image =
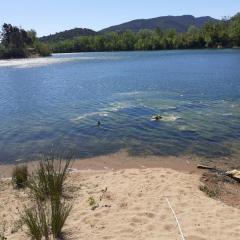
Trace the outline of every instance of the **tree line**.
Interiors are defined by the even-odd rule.
[[[201,29],[194,26],[189,27],[188,32],[180,33],[173,29],[163,31],[159,28],[154,31],[148,30],[142,30],[138,32],[127,31],[121,32],[112,32],[101,35],[89,36],[83,36],[50,44],[53,51],[57,53],[76,52],[112,51],[123,51],[146,50],[182,49],[218,48],[225,48],[240,47],[240,13],[229,19],[224,19],[219,22],[207,22]]]
[[[38,40],[36,36],[36,32],[33,30],[27,31],[21,28],[8,24],[4,23],[2,27],[2,31],[0,33],[0,59],[19,58],[23,58],[37,56],[48,56],[51,54],[51,50],[49,46],[46,44],[42,43]]]
[[[33,30],[28,31],[10,24],[3,24],[0,34],[0,59],[7,58],[21,58],[37,56],[49,56],[52,52],[56,53],[79,52],[112,51],[124,51],[147,50],[184,49],[218,48],[225,48],[240,47],[240,12],[234,16],[234,17],[217,22],[207,22],[201,29],[194,26],[190,26],[187,32],[181,33],[173,29],[171,29],[164,31],[158,28],[154,31],[150,30],[142,30],[138,32],[129,31],[119,32],[112,32],[100,35],[82,36],[62,41],[42,43],[36,36],[36,32]]]

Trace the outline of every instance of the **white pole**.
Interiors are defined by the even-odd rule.
[[[167,197],[166,196],[166,200],[168,204],[168,205],[172,212],[174,216],[177,223],[178,228],[181,236],[182,240],[185,240],[185,238],[182,231],[180,224],[176,215]]]

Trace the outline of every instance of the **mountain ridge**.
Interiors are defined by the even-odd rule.
[[[172,16],[162,16],[153,18],[145,19],[137,19],[120,24],[108,27],[101,30],[97,32],[91,29],[85,28],[75,28],[52,34],[38,38],[43,42],[54,42],[61,41],[78,37],[83,36],[89,36],[108,33],[109,32],[118,32],[130,30],[136,32],[145,29],[154,30],[158,28],[162,30],[174,29],[178,32],[186,32],[190,26],[194,25],[199,28],[201,27],[209,21],[214,22],[221,21],[219,20],[208,16],[199,17],[195,17],[192,15]]]
[[[111,26],[107,28],[101,30],[100,33],[104,33],[113,31],[116,32],[128,30],[137,31],[144,29],[155,30],[156,28],[160,28],[161,30],[174,29],[179,32],[186,32],[188,28],[192,25],[196,26],[197,27],[201,27],[207,22],[211,21],[215,22],[220,21],[220,20],[213,18],[209,16],[195,17],[192,15],[173,16],[169,15],[170,16],[164,16],[146,19],[138,19],[127,22],[117,25]]]
[[[54,42],[63,40],[72,39],[76,37],[85,36],[89,36],[96,35],[97,33],[97,32],[91,29],[85,28],[74,28],[72,29],[59,32],[54,33],[56,34],[52,34],[45,36],[43,36],[39,38],[42,42]]]

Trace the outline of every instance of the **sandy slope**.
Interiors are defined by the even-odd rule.
[[[166,201],[166,197],[168,197],[179,219],[182,229],[187,240],[227,240],[233,240],[240,239],[240,210],[227,206],[222,203],[207,197],[198,189],[199,183],[199,176],[191,174],[187,174],[168,169],[154,168],[156,169],[130,169],[114,171],[86,171],[72,174],[69,180],[74,187],[74,207],[66,225],[65,230],[69,239],[93,240],[110,239],[122,240],[127,239],[148,240],[168,240],[181,239],[173,216]],[[21,201],[25,201],[24,193],[15,191],[6,183],[1,183],[0,192],[0,217],[1,221],[7,221],[7,239],[17,239],[24,240],[29,238],[20,230],[12,235],[10,232],[14,225],[12,224],[16,218],[16,207],[21,205]],[[89,205],[88,199],[91,195],[100,206],[93,211]]]

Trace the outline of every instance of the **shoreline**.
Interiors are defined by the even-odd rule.
[[[180,172],[201,175],[204,171],[197,168],[197,164],[205,164],[207,160],[209,166],[214,167],[218,167],[227,170],[234,167],[234,162],[240,161],[237,157],[212,158],[207,159],[203,157],[195,156],[191,155],[173,156],[167,156],[145,155],[137,156],[139,155],[130,155],[126,149],[123,149],[115,153],[104,155],[100,155],[95,157],[91,157],[78,159],[73,159],[73,164],[71,168],[76,171],[82,171],[89,170],[96,171],[101,170],[108,171],[112,170],[113,171],[128,169],[145,169],[149,168],[151,169],[158,168],[171,169]],[[33,161],[22,161],[8,164],[6,163],[0,163],[0,178],[7,178],[11,177],[11,173],[14,166],[24,164],[28,165],[29,169],[33,170],[38,162],[38,159]]]
[[[198,175],[202,173],[203,170],[197,169],[197,165],[201,162],[201,158],[194,156],[187,155],[185,156],[157,156],[151,155],[137,156],[133,156],[128,153],[127,150],[123,149],[115,153],[93,157],[87,158],[78,159],[74,159],[71,168],[76,171],[84,171],[88,170],[95,171],[115,171],[129,169],[151,169],[158,168],[171,169],[179,172],[188,173],[194,173]],[[33,161],[28,162],[22,161],[9,164],[0,164],[0,178],[7,178],[11,177],[11,172],[13,168],[17,165],[21,165],[25,164],[29,167],[30,171],[33,170],[38,162],[38,160]]]

